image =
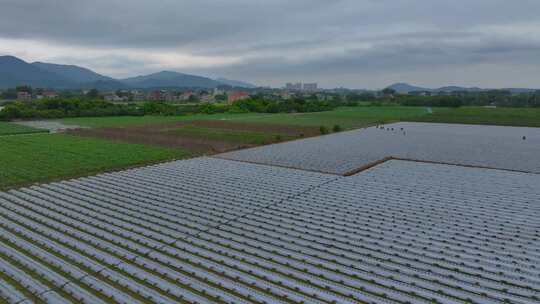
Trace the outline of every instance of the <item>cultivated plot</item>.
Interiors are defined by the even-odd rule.
[[[188,157],[189,153],[184,150],[115,142],[104,140],[71,136],[60,134],[31,134],[33,135],[0,136],[0,189],[30,184],[36,182],[50,181],[54,179],[91,175],[100,172],[156,162]]]
[[[355,176],[344,177],[209,158],[200,158],[0,193],[0,299],[8,303],[103,303],[506,303],[533,303],[540,298],[540,269],[538,218],[540,214],[540,175],[483,169],[400,161],[390,161]]]
[[[282,282],[293,291],[291,298],[306,303],[322,302],[327,303],[460,303],[532,303],[540,300],[540,269],[538,217],[540,213],[540,175],[493,170],[400,161],[393,160],[385,163],[356,176],[340,178],[278,204],[248,215],[228,224],[201,234],[195,243],[219,243],[223,254],[255,265],[253,271],[269,272],[267,280],[276,284]]]
[[[344,174],[367,166],[390,157],[403,159],[427,161],[530,172],[540,173],[540,128],[529,128],[420,123],[404,123],[399,123],[318,137],[227,153],[218,156],[222,158],[338,174]]]
[[[200,120],[191,121],[113,128],[100,128],[69,131],[71,134],[88,137],[94,137],[103,139],[161,146],[173,148],[180,148],[188,150],[196,154],[212,154],[235,150],[243,148],[272,143],[320,134],[319,129],[311,127],[287,126],[268,124],[235,122],[231,121],[221,121]]]
[[[279,202],[337,178],[333,176],[213,159],[203,158],[165,164],[115,173],[10,191],[0,195],[0,300],[9,303],[21,303],[24,299],[37,303],[225,303],[248,303],[258,289],[249,285],[243,286],[237,279],[243,272],[237,269],[222,274],[223,263],[218,251],[211,255],[201,247],[192,247],[189,251],[181,248],[190,244],[184,240]]]
[[[470,107],[451,108],[441,108],[439,107],[433,108],[431,115],[423,115],[409,118],[408,121],[427,122],[440,122],[449,123],[472,124],[514,126],[540,127],[540,108],[515,108],[499,107],[495,108],[479,107]]]
[[[0,136],[11,135],[18,135],[25,134],[40,133],[47,132],[47,130],[44,130],[33,127],[21,125],[16,123],[4,122],[0,121]]]

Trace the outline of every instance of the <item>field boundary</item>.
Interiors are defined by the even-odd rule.
[[[511,169],[500,168],[487,166],[471,165],[455,163],[444,162],[424,160],[395,157],[391,157],[390,160],[394,160],[414,162],[420,163],[433,164],[453,166],[463,167],[468,168],[485,169],[490,170],[494,170],[519,173],[534,174],[539,175],[540,173],[535,173],[537,172],[530,171]]]
[[[413,118],[410,119],[393,122],[391,123],[401,122],[405,122],[431,124],[440,124],[461,125],[475,127],[479,126],[490,127],[498,127],[521,128],[525,128],[540,129],[540,126],[521,125],[509,124],[503,124],[505,123],[499,124],[495,123],[487,124],[483,122],[478,123],[464,122],[459,122],[437,121],[428,121],[416,120]]]
[[[391,157],[386,157],[374,162],[372,162],[370,163],[361,167],[342,174],[342,176],[347,177],[355,175],[363,172],[386,162],[391,160],[395,160],[395,158]]]
[[[220,154],[215,155],[209,156],[210,157],[218,159],[237,162],[258,165],[266,166],[280,168],[297,170],[316,173],[332,175],[339,176],[343,176],[343,174],[341,174],[333,172],[328,172],[316,170],[301,168],[292,166],[288,166],[273,164],[259,162],[244,160],[235,159],[231,159],[226,157],[220,156]]]
[[[454,166],[467,168],[471,168],[502,171],[529,174],[540,174],[532,171],[528,171],[520,170],[499,168],[495,167],[472,165],[444,162],[433,161],[417,159],[411,159],[391,156],[383,158],[347,172],[343,173],[330,172],[296,167],[265,163],[253,161],[226,158],[219,155],[215,155],[211,156],[208,156],[213,158],[250,164],[267,166],[281,168],[297,170],[316,173],[347,177],[353,176],[392,160],[412,162],[429,164],[442,165]]]
[[[363,172],[377,166],[392,160],[412,162],[430,164],[440,165],[455,166],[459,167],[481,169],[494,170],[519,173],[532,174],[540,174],[532,171],[528,171],[511,169],[507,169],[494,167],[473,165],[434,161],[396,157],[390,156],[361,167],[343,174],[346,177],[355,175]]]

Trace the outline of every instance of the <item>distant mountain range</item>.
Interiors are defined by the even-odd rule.
[[[255,88],[255,85],[240,81],[221,78],[216,80],[199,76],[167,71],[124,79],[117,79],[99,74],[89,69],[77,66],[46,63],[40,62],[28,63],[16,57],[10,56],[0,56],[0,89],[4,89],[14,87],[21,85],[29,85],[33,87],[37,87],[55,89],[90,89],[95,88],[99,90],[110,90],[134,88],[141,89],[176,88],[214,88],[225,85],[234,87],[245,88]]]
[[[64,65],[47,63],[37,62],[30,64],[41,69],[61,76],[75,82],[80,83],[88,83],[98,81],[109,81],[113,80],[112,78],[98,74],[88,69],[72,65]]]
[[[8,56],[0,57],[0,88],[14,87],[23,84],[38,87],[36,86],[61,88],[65,88],[74,84],[67,79],[57,74],[40,68],[34,65],[25,62],[15,57]]]
[[[168,71],[161,72],[148,75],[129,78],[121,80],[124,83],[131,87],[142,88],[142,89],[151,88],[164,87],[168,88],[175,87],[190,87],[213,88],[224,84],[214,80],[204,77]]]
[[[479,92],[491,90],[492,89],[487,89],[475,87],[470,87],[448,86],[433,89],[429,88],[420,87],[412,85],[405,83],[397,83],[387,87],[394,90],[398,93],[405,94],[403,93],[418,92],[459,92],[457,91],[466,92]],[[522,93],[533,92],[537,89],[518,88],[504,88],[501,90],[507,90],[513,93]]]
[[[152,74],[122,79],[117,79],[99,74],[89,69],[73,65],[66,65],[38,62],[28,63],[16,57],[10,56],[0,56],[0,89],[12,88],[21,85],[29,85],[33,87],[56,89],[92,89],[105,90],[130,89],[190,88],[202,88],[209,89],[221,86],[228,86],[242,88],[255,88],[256,86],[246,82],[221,78],[216,79],[170,71],[164,71]],[[422,91],[429,92],[454,92],[458,91],[477,92],[489,90],[484,88],[449,86],[438,88],[426,88],[403,83],[397,83],[388,87],[399,93],[406,93]],[[504,88],[514,93],[520,93],[536,91],[535,89],[519,88]]]

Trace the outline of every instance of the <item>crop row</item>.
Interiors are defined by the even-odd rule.
[[[540,294],[539,252],[537,219],[540,214],[540,194],[530,180],[539,179],[538,175],[391,161],[354,177],[342,177],[214,159],[200,158],[0,193],[0,298],[10,303],[238,303],[527,303],[538,301]],[[470,178],[478,182],[474,188],[469,185]]]
[[[499,126],[476,126],[452,124],[435,124],[402,122],[388,125],[338,133],[278,144],[230,152],[218,156],[227,159],[246,161],[257,163],[339,174],[346,174],[390,157],[425,161],[540,173],[540,128],[514,128]]]

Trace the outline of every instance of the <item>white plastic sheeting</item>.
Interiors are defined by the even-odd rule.
[[[311,138],[221,154],[217,157],[228,159],[338,174],[344,174],[370,165],[384,159],[391,157],[402,159],[426,161],[530,172],[540,173],[540,128],[459,125],[449,124],[411,123],[404,122]]]
[[[345,177],[210,158],[200,158],[16,190],[0,194],[0,303],[29,303],[38,299],[47,303],[444,303],[535,303],[540,298],[540,187],[540,175],[392,160],[351,177]]]

